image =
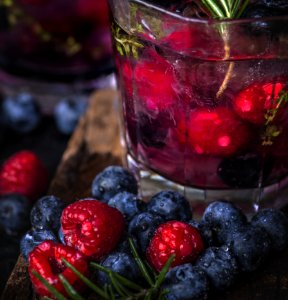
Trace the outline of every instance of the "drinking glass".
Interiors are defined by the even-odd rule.
[[[107,0],[0,0],[0,89],[8,94],[15,93],[24,88],[45,100],[50,100],[49,96],[58,95],[73,94],[84,91],[89,91],[93,89],[99,76],[112,73],[113,67],[111,56],[112,51],[108,7]]]
[[[115,58],[118,74],[118,82],[122,101],[123,133],[127,149],[127,164],[138,177],[144,198],[162,189],[175,189],[182,192],[201,210],[207,203],[216,199],[224,199],[236,202],[246,209],[257,209],[261,206],[281,206],[285,203],[288,178],[288,82],[288,17],[280,17],[261,19],[246,19],[219,21],[215,20],[185,17],[145,1],[133,0],[110,0],[113,21],[112,28]]]

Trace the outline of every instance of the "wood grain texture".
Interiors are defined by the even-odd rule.
[[[118,122],[118,116],[114,108],[116,93],[108,90],[99,92],[92,97],[90,106],[85,117],[81,119],[77,129],[71,139],[50,187],[49,193],[60,197],[69,202],[75,201],[77,199],[90,196],[90,189],[92,180],[97,173],[101,171],[107,166],[113,164],[122,164],[124,152],[120,144],[120,136]],[[272,256],[265,265],[261,269],[254,273],[241,275],[237,283],[230,291],[216,295],[212,295],[210,299],[218,300],[288,300],[288,250]],[[21,255],[11,275],[1,299],[6,300],[26,300],[37,299],[32,290],[27,272],[27,266]]]

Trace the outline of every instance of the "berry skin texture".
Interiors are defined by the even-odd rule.
[[[84,113],[86,109],[86,103],[81,99],[62,99],[56,106],[54,112],[54,117],[58,130],[62,133],[68,135],[72,134],[80,118]]]
[[[148,212],[144,212],[135,216],[130,222],[128,227],[128,231],[130,235],[136,239],[137,244],[142,252],[145,253],[149,243],[159,225],[165,222],[165,221],[162,217],[158,215],[154,215]]]
[[[147,212],[150,212],[152,214],[159,215],[167,221],[172,220],[187,221],[191,219],[192,215],[191,209],[189,203],[185,197],[178,192],[174,191],[161,191],[152,197],[150,201],[147,205]]]
[[[235,257],[231,251],[227,246],[223,246],[219,248],[213,247],[206,249],[204,253],[200,256],[195,265],[205,272],[209,279],[213,287],[218,290],[224,290],[230,287],[234,282],[239,272],[237,262]]]
[[[208,206],[204,212],[201,222],[202,226],[206,226],[212,230],[215,234],[215,237],[219,244],[225,244],[230,234],[239,230],[247,224],[247,220],[245,216],[242,211],[232,204],[232,203],[224,201],[216,201],[208,205]]]
[[[114,196],[119,193],[124,191],[129,192],[136,195],[138,191],[137,181],[136,180],[132,173],[125,169],[119,166],[109,166],[100,173],[95,177],[92,183],[92,196],[97,199],[106,203]]]
[[[93,259],[99,260],[104,256],[111,252],[114,249],[121,238],[125,228],[125,221],[123,216],[117,209],[110,207],[106,204],[93,199],[85,199],[73,203],[64,209],[61,219],[61,224],[64,236],[65,243],[68,245],[73,247]]]
[[[29,200],[33,201],[46,191],[48,183],[48,173],[45,167],[41,161],[36,154],[30,151],[24,150],[19,152],[18,152],[8,158],[4,163],[0,169],[0,195],[3,195],[11,193],[17,193],[27,197]]]
[[[288,219],[286,215],[282,212],[278,210],[272,209],[265,209],[260,211],[252,218],[251,223],[253,226],[257,226],[263,228],[268,234],[272,242],[271,246],[274,251],[279,251],[283,250],[287,247],[288,243]]]
[[[107,268],[114,272],[115,272],[134,282],[139,282],[140,277],[141,279],[141,274],[137,264],[134,258],[130,255],[125,253],[119,252],[115,252],[113,253],[108,255],[101,263],[102,266]],[[105,272],[98,271],[97,274],[96,279],[97,277],[97,281],[102,287],[106,284],[111,284],[111,281],[108,274],[104,273]]]
[[[175,254],[176,256],[171,266],[175,266],[194,261],[204,249],[204,244],[198,230],[190,225],[179,221],[170,221],[159,226],[154,235],[149,245],[146,253],[147,259],[151,266],[159,272],[163,267],[171,255]]]
[[[24,232],[30,227],[29,218],[30,207],[28,199],[23,196],[16,194],[10,194],[8,195],[0,196],[0,230],[3,230],[8,235],[18,235]]]
[[[45,241],[35,248],[29,255],[29,268],[28,268],[30,277],[35,290],[41,296],[46,296],[50,297],[52,296],[46,288],[35,276],[32,272],[34,270],[56,288],[61,294],[66,295],[65,289],[62,284],[59,277],[60,274],[64,276],[67,281],[77,290],[81,289],[84,286],[75,273],[64,265],[61,259],[64,258],[80,272],[83,274],[88,274],[88,266],[85,256],[73,248],[52,242],[53,241]]]
[[[245,271],[249,272],[254,271],[264,262],[268,255],[271,248],[271,242],[269,236],[266,231],[259,227],[247,226],[231,235],[228,244],[235,256],[239,265],[240,269],[245,272]]]
[[[202,109],[198,109],[191,112],[188,121],[182,120],[178,121],[178,138],[181,143],[185,143],[187,141],[193,151],[198,154],[204,154],[224,157],[232,155],[247,144],[250,139],[250,132],[249,127],[238,118],[238,116],[228,109],[223,107],[219,107],[212,110]]]
[[[33,130],[37,128],[41,120],[41,116],[39,107],[32,96],[27,93],[23,93],[13,97],[9,97],[5,99],[2,104],[2,108],[4,121],[8,128],[10,128],[16,132],[23,134],[29,133],[33,131]]]
[[[243,119],[250,122],[255,124],[260,125],[264,124],[265,120],[265,115],[269,109],[276,108],[278,96],[284,86],[280,83],[269,83],[261,84],[257,83],[259,84],[254,84],[241,91],[236,97],[233,104],[235,112]]]
[[[134,216],[140,213],[144,210],[145,204],[146,203],[140,200],[139,200],[135,194],[132,194],[128,192],[122,192],[118,194],[117,194],[112,198],[109,200],[108,205],[117,209],[121,212],[126,220],[126,221],[130,221]]]
[[[39,245],[43,242],[47,240],[48,240],[52,241],[56,243],[58,242],[57,238],[53,232],[48,230],[36,230],[32,229],[27,232],[22,238],[20,242],[20,249],[21,253],[26,261],[28,261],[28,257],[30,253],[35,247]]]
[[[204,300],[208,298],[209,287],[209,283],[206,274],[200,269],[188,263],[170,269],[165,278],[162,288],[165,290],[169,290],[169,293],[165,297],[165,299],[170,300]]]
[[[31,211],[30,215],[30,219],[32,227],[39,230],[45,230],[43,229],[51,230],[56,233],[60,227],[60,220],[62,212],[66,205],[63,201],[58,198],[54,196],[46,196],[39,199],[34,205]]]

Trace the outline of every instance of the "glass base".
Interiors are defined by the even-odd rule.
[[[128,167],[135,175],[139,181],[140,189],[140,194],[147,202],[155,194],[163,190],[175,190],[183,194],[189,201],[193,210],[196,219],[202,216],[203,212],[208,204],[219,199],[230,201],[242,209],[247,215],[251,215],[261,208],[267,207],[280,208],[288,204],[288,199],[287,195],[288,191],[288,177],[275,184],[269,186],[256,188],[246,189],[202,189],[189,186],[185,186],[171,181],[158,174],[139,163],[129,154],[127,156],[127,163]]]

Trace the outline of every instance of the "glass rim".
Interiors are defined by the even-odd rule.
[[[288,23],[288,15],[267,17],[261,18],[250,18],[228,19],[221,20],[217,19],[202,19],[182,16],[179,14],[175,13],[157,5],[148,2],[144,0],[131,0],[132,3],[136,3],[159,12],[164,13],[182,21],[188,22],[191,23],[196,23],[209,25],[222,24],[222,23],[227,24],[244,24],[265,21],[281,21],[286,20]]]

